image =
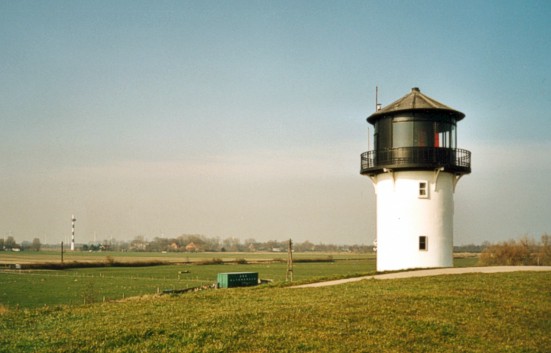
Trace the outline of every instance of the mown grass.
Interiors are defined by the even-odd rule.
[[[37,309],[10,310],[0,315],[0,352],[74,352],[348,352],[548,352],[551,345],[551,296],[550,291],[551,273],[544,272],[524,273],[474,274],[391,280],[370,280],[330,287],[295,289],[290,288],[262,287],[205,291],[177,296],[150,297],[119,302],[68,307],[54,306]]]

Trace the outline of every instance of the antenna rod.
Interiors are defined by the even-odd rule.
[[[376,107],[376,111],[377,111],[379,106],[378,101],[378,86],[376,86],[376,95],[375,99]]]
[[[380,111],[382,109],[382,105],[379,103],[378,98],[378,86],[376,86],[376,98],[375,96],[376,104],[376,112]]]

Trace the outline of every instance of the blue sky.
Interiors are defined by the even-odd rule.
[[[12,235],[20,241],[39,237],[50,244],[68,239],[71,213],[77,216],[77,241],[111,238],[124,239],[198,233],[210,236],[323,242],[328,243],[371,243],[375,235],[375,196],[369,179],[359,175],[359,154],[367,150],[368,123],[364,119],[373,112],[375,87],[379,86],[379,100],[385,105],[399,98],[416,85],[426,94],[467,114],[458,126],[459,146],[473,152],[473,173],[461,179],[455,197],[455,244],[496,241],[551,232],[551,192],[547,182],[551,169],[550,114],[551,4],[547,1],[142,1],[4,1],[0,3],[0,154],[0,236]]]

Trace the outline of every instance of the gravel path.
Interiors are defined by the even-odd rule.
[[[551,271],[551,266],[490,266],[488,267],[476,267],[454,268],[430,269],[399,272],[375,275],[351,278],[338,280],[314,283],[289,287],[292,288],[303,288],[318,287],[336,285],[370,279],[394,279],[431,276],[470,273],[492,273],[505,272],[528,271]]]

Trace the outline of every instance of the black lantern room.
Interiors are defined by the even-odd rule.
[[[374,150],[366,152],[361,155],[361,174],[371,176],[391,170],[395,171],[404,170],[439,170],[449,172],[459,176],[471,172],[471,155],[469,151],[457,148],[457,122],[463,119],[465,115],[421,93],[419,88],[413,88],[409,94],[370,115],[366,120],[375,127],[374,140]]]

